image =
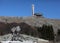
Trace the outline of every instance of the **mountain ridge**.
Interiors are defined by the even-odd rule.
[[[32,26],[34,26],[41,27],[43,24],[52,25],[54,29],[55,35],[58,29],[60,29],[60,19],[51,19],[43,17],[32,16],[28,17],[12,17],[4,16],[0,16],[0,22],[10,23],[15,22],[17,23],[24,22]]]

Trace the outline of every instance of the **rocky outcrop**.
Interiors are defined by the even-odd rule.
[[[20,26],[21,30],[20,33],[23,34],[32,35],[30,36],[38,37],[38,33],[37,29],[23,22],[19,23],[7,23],[7,24],[0,22],[0,35],[2,35],[6,34],[11,33],[11,30],[13,27]]]

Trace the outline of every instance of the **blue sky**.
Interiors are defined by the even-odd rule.
[[[40,13],[41,12],[42,13],[44,17],[49,18],[53,18],[60,19],[60,0],[0,0],[0,16],[32,16],[32,10],[31,5],[34,4],[35,6],[35,13]]]

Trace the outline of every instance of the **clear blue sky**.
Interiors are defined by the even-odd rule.
[[[39,12],[43,13],[43,16],[47,18],[55,18],[60,19],[60,0],[0,0],[0,16],[32,16],[32,12],[31,5],[34,4],[35,6],[35,13],[37,12],[41,13]]]

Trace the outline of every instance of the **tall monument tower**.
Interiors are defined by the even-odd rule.
[[[32,16],[34,16],[34,4],[32,4]]]

